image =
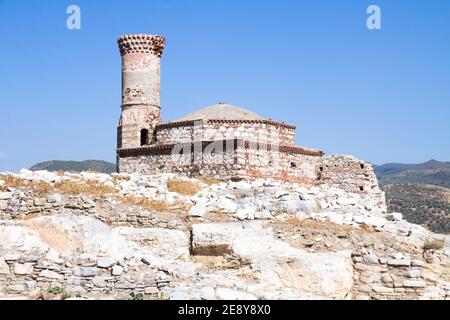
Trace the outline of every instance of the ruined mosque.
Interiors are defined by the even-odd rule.
[[[311,185],[324,183],[336,186],[351,192],[377,194],[384,202],[384,194],[380,191],[372,166],[351,156],[335,155],[325,156],[323,151],[295,145],[295,126],[263,117],[249,110],[228,104],[218,103],[193,112],[181,118],[162,124],[160,113],[160,60],[165,44],[165,38],[158,35],[131,34],[121,36],[118,41],[122,62],[122,93],[121,116],[117,131],[117,172],[148,174],[154,174],[170,172],[200,178],[233,179],[269,178]]]

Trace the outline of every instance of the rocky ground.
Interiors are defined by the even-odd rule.
[[[18,174],[0,173],[0,296],[33,299],[71,299],[76,298],[137,299],[447,299],[449,295],[449,236],[430,233],[426,228],[403,221],[401,213],[385,213],[385,205],[364,194],[353,194],[323,185],[309,186],[266,180],[224,182],[183,178],[168,174],[153,176],[118,174],[111,175],[85,172],[79,174],[21,170]]]

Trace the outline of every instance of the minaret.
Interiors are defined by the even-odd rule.
[[[165,39],[158,35],[131,34],[122,36],[118,39],[118,43],[122,60],[122,110],[117,133],[117,148],[131,148],[143,146],[151,143],[155,126],[161,123],[160,110],[160,60],[165,44]]]

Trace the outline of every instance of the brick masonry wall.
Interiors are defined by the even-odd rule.
[[[338,155],[329,156],[323,157],[319,165],[319,169],[320,181],[328,185],[337,187],[349,192],[359,193],[362,195],[367,195],[369,200],[376,202],[381,209],[382,212],[386,212],[385,195],[383,191],[379,188],[378,181],[373,169],[372,165],[366,162],[359,160],[352,156]]]
[[[122,148],[139,147],[141,144],[140,134],[142,129],[148,129],[150,139],[156,125],[161,124],[160,111],[160,58],[164,47],[165,41],[163,37],[157,36],[136,34],[134,35],[126,35],[119,38],[118,42],[122,60],[122,111],[118,128],[117,141],[117,147]]]
[[[177,125],[175,123],[171,126],[160,126],[156,131],[156,140],[155,144],[172,144],[199,141],[209,141],[229,139],[240,139],[265,143],[294,146],[295,133],[294,128],[266,123],[240,122],[219,122],[212,120],[205,121],[199,120],[197,121],[191,121]]]

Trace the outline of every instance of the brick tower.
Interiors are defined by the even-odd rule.
[[[151,143],[155,126],[161,123],[160,112],[160,60],[165,44],[165,39],[157,35],[131,34],[121,36],[118,40],[119,47],[122,60],[122,102],[121,106],[122,110],[117,135],[117,149],[138,147]]]

